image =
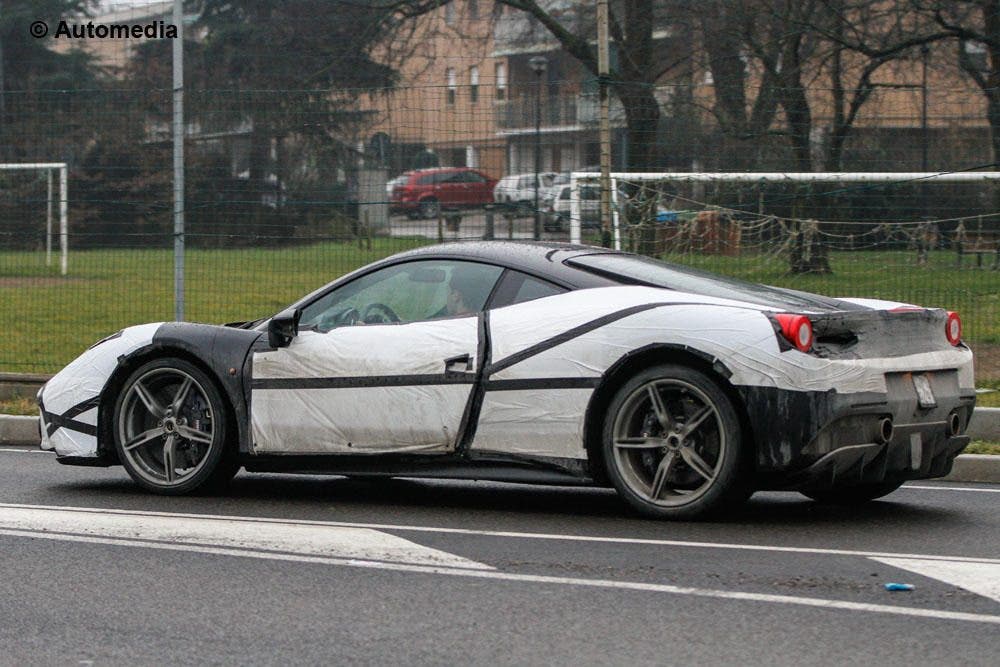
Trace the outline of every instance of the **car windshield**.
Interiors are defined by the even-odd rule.
[[[842,310],[848,305],[838,300],[796,291],[752,283],[725,277],[705,271],[635,255],[594,253],[565,260],[568,265],[616,279],[627,284],[640,284],[726,299],[745,301],[765,306],[786,309],[806,308],[828,310]]]

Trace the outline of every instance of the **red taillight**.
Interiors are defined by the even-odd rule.
[[[790,314],[776,314],[775,318],[779,324],[783,336],[787,340],[800,351],[807,352],[810,350],[813,343],[813,331],[811,322],[806,316]]]
[[[947,314],[945,334],[950,344],[957,346],[961,341],[962,326],[960,317],[955,311],[948,311]]]

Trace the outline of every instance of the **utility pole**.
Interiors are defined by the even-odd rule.
[[[529,65],[536,76],[535,115],[534,158],[534,240],[540,240],[542,228],[539,198],[541,163],[541,106],[542,78],[547,69],[548,59],[544,56],[539,55],[532,57],[529,61]]]
[[[184,235],[184,140],[183,89],[183,0],[173,0],[173,21],[177,31],[177,35],[173,43],[173,157],[174,196],[173,209],[174,233],[174,285],[175,321],[184,321],[184,262],[185,256]]]
[[[608,0],[597,0],[597,37],[598,59],[599,109],[599,133],[600,155],[600,213],[602,224],[602,246],[611,247],[611,182],[610,177],[611,151],[609,111],[609,17]]]

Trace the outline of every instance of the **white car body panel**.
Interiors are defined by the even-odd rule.
[[[411,451],[445,452],[454,450],[467,399],[473,388],[472,377],[462,384],[417,384],[421,378],[443,374],[446,359],[469,354],[470,371],[475,370],[480,321],[475,316],[412,323],[338,327],[326,333],[303,331],[288,348],[254,354],[251,418],[254,451],[258,453],[375,453]],[[417,376],[412,384],[399,386],[339,386],[356,377],[388,382],[400,376]],[[292,380],[300,386],[283,386],[270,380]]]
[[[649,345],[666,343],[700,352],[723,363],[732,374],[728,379],[735,386],[771,387],[799,391],[853,393],[886,392],[885,373],[958,368],[960,387],[973,388],[972,364],[964,350],[954,349],[895,357],[855,360],[832,360],[796,353],[781,353],[772,324],[762,315],[767,309],[756,305],[649,287],[607,287],[545,298],[493,311],[490,322],[493,364],[504,365],[502,361],[550,338],[554,330],[565,331],[628,308],[664,301],[672,304],[641,311],[586,332],[491,374],[489,380],[526,380],[542,378],[599,378],[617,361],[630,352]],[[584,419],[592,389],[527,390],[487,392],[472,449],[583,459]]]
[[[74,409],[98,398],[117,366],[119,358],[151,343],[156,332],[163,323],[152,323],[126,328],[118,335],[88,349],[48,381],[39,393],[46,412],[55,415],[65,416],[85,425],[96,427],[98,415],[97,404],[73,415]],[[51,435],[43,426],[41,448],[47,450],[53,450],[61,457],[97,457],[97,436],[64,428],[58,428]]]

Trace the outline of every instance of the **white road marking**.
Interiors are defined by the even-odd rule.
[[[0,518],[6,508],[37,509],[54,509],[85,514],[119,514],[132,516],[169,517],[181,517],[261,524],[279,524],[357,528],[366,528],[383,531],[401,531],[511,538],[600,543],[718,549],[845,556],[956,560],[994,564],[1000,565],[1000,558],[967,557],[959,555],[918,554],[788,546],[703,542],[638,538],[516,532],[392,524],[284,519],[144,511],[63,506],[41,506],[5,503],[0,503]]]
[[[1000,616],[924,608],[863,603],[839,600],[675,586],[663,584],[522,574],[483,570],[452,568],[342,558],[318,555],[309,555],[219,547],[204,545],[180,544],[129,539],[46,533],[42,532],[0,529],[2,535],[119,546],[138,547],[301,563],[334,565],[403,572],[476,578],[519,583],[560,585],[649,592],[719,599],[803,606],[823,609],[862,612],[944,620],[963,621],[1000,625]]]
[[[1000,493],[1000,489],[965,487],[941,486],[911,485],[905,485],[899,488],[902,490],[913,489],[920,490],[951,491],[978,492],[985,493]]]
[[[890,566],[908,570],[917,574],[953,585],[1000,602],[1000,568],[994,565],[955,560],[951,561],[901,558],[872,558],[874,560]]]
[[[5,452],[27,453],[40,454],[54,454],[54,451],[26,448],[20,448],[9,447],[5,448],[0,448],[0,451]]]
[[[22,508],[7,507],[0,510],[0,529],[25,534],[62,535],[66,540],[78,537],[108,538],[131,541],[142,541],[144,546],[162,542],[202,547],[246,549],[255,552],[283,552],[306,556],[332,557],[338,560],[356,559],[448,568],[493,569],[489,566],[417,544],[390,534],[366,528],[196,518],[188,516],[168,515],[149,516],[102,512],[82,513],[58,509]]]

